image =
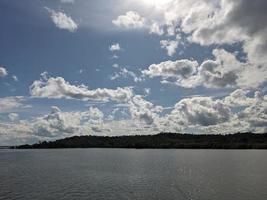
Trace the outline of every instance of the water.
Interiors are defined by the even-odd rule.
[[[129,199],[140,200],[185,200],[189,199],[198,200],[267,200],[267,151],[261,150],[147,150],[125,149],[59,149],[57,150],[0,150],[0,199],[23,199],[36,200],[41,199],[54,200],[87,199],[92,200],[96,199],[111,200]]]

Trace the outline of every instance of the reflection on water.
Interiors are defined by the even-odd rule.
[[[55,150],[0,150],[0,199],[77,199],[93,199],[114,200],[123,199],[151,200],[155,199],[172,200],[176,199],[225,200],[245,200],[243,199],[263,200],[267,200],[267,151],[261,150],[147,150],[125,149],[59,149]]]

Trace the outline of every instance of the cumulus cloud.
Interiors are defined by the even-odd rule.
[[[214,125],[228,121],[231,117],[232,114],[230,108],[218,100],[216,101],[209,97],[195,97],[191,98],[187,98],[180,101],[176,104],[174,110],[173,109],[168,117],[168,119],[177,123],[183,126],[194,125],[207,126]]]
[[[127,87],[114,89],[101,88],[90,90],[87,86],[83,85],[73,85],[66,81],[61,77],[57,77],[55,78],[51,77],[46,79],[42,79],[34,81],[30,87],[30,93],[33,97],[40,98],[53,98],[58,99],[63,98],[70,99],[87,100],[108,101],[110,100],[120,102],[125,102],[129,100],[133,95],[132,89]]]
[[[256,103],[251,105],[244,110],[239,113],[238,114],[238,118],[239,120],[244,122],[247,123],[248,127],[248,130],[256,132],[267,132],[267,96],[257,100]]]
[[[119,68],[119,65],[116,63],[115,63],[111,66],[115,68]]]
[[[128,11],[125,15],[121,15],[116,18],[118,19],[112,20],[112,22],[113,24],[118,27],[126,29],[136,29],[143,28],[145,25],[145,19],[136,12],[134,11]]]
[[[223,0],[219,1],[207,0],[203,1],[185,0],[181,0],[177,1],[172,1],[168,7],[164,11],[165,26],[167,26],[167,30],[176,30],[177,28],[187,35],[187,39],[191,42],[206,46],[216,44],[227,44],[232,45],[236,43],[241,43],[244,51],[247,55],[248,62],[254,65],[254,74],[260,76],[261,74],[259,71],[263,70],[260,66],[267,66],[267,41],[266,37],[267,31],[267,15],[265,11],[267,4],[265,1],[259,0],[252,1],[242,0]],[[265,71],[265,78],[266,76],[266,69]]]
[[[25,102],[25,98],[22,96],[14,96],[10,97],[6,97],[0,98],[0,113],[3,112],[8,112],[16,108],[21,108],[25,106],[23,103],[24,100]]]
[[[205,60],[200,66],[196,61],[185,60],[187,59],[172,61],[167,61],[157,64],[153,64],[149,66],[147,70],[143,70],[142,73],[150,77],[162,77],[163,79],[162,83],[170,83],[178,85],[184,87],[190,88],[202,85],[208,88],[217,87],[217,88],[230,87],[255,88],[264,83],[267,79],[267,70],[264,68],[258,68],[251,64],[246,62],[242,62],[238,60],[234,54],[226,51],[222,49],[214,49],[213,52],[214,59]],[[250,76],[253,74],[254,76]]]
[[[19,119],[19,115],[16,113],[9,113],[9,115],[8,116],[11,121],[15,121]]]
[[[149,88],[144,88],[144,92],[145,96],[147,96],[151,93],[151,89]]]
[[[94,107],[90,107],[89,110],[84,111],[70,112],[64,112],[56,106],[51,106],[51,111],[48,115],[41,116],[35,119],[30,122],[32,129],[33,133],[43,137],[58,137],[76,135],[86,134],[87,131],[92,129],[102,123],[103,123],[103,119],[104,115],[99,109]],[[97,132],[99,131],[94,131]]]
[[[168,36],[176,36],[176,39],[165,39],[160,42],[161,48],[166,49],[168,55],[173,57],[181,41],[181,34],[191,43],[197,43],[202,46],[217,45],[222,45],[226,44],[231,46],[238,44],[242,47],[238,47],[238,51],[245,54],[241,62],[239,58],[237,59],[235,55],[222,49],[216,49],[213,51],[214,59],[206,59],[198,68],[199,73],[189,79],[180,79],[176,84],[185,87],[193,87],[203,85],[206,87],[257,87],[266,82],[267,72],[267,41],[266,37],[267,33],[267,16],[265,9],[267,6],[266,1],[258,0],[252,2],[244,0],[223,0],[219,1],[209,0],[202,1],[188,0],[173,0],[162,6],[157,12],[151,11],[157,17],[152,20],[150,14],[145,21],[138,13],[126,14],[118,17],[115,24],[122,27],[144,27],[148,28],[150,33]],[[175,83],[171,80],[163,80],[162,83]],[[135,25],[135,21],[142,21],[139,25]],[[197,77],[197,82],[192,83]],[[133,17],[138,20],[132,20]]]
[[[189,130],[195,130],[199,132],[212,133],[232,133],[240,131],[266,132],[267,114],[267,96],[258,91],[250,91],[237,89],[223,99],[216,99],[209,97],[199,97],[185,98],[178,101],[168,114],[163,114],[164,107],[155,105],[140,95],[135,95],[122,107],[116,107],[106,119],[104,113],[95,106],[83,111],[69,112],[64,112],[56,106],[52,106],[49,114],[44,115],[26,120],[18,120],[16,114],[10,114],[11,123],[0,123],[0,135],[1,141],[11,141],[19,143],[25,143],[30,141],[35,142],[39,140],[47,140],[85,134],[98,135],[125,135],[148,134],[157,133],[161,131],[171,131],[173,132]],[[127,111],[125,118],[115,119],[113,115]],[[241,109],[235,109],[239,106],[245,107]]]
[[[163,108],[160,106],[156,106],[152,103],[144,99],[143,98],[143,97],[139,95],[135,95],[129,103],[129,109],[133,119],[135,119],[143,122],[149,125],[156,124],[156,121],[158,117],[158,113],[162,112]]]
[[[12,74],[12,79],[17,82],[18,80],[17,76],[13,75]]]
[[[160,41],[161,47],[162,48],[163,48],[167,50],[167,54],[170,56],[173,56],[176,52],[177,46],[178,48],[179,42],[176,40],[162,40]]]
[[[0,67],[0,77],[4,77],[8,75],[8,74],[7,70],[3,67]]]
[[[149,33],[152,34],[163,35],[164,33],[164,31],[157,22],[153,21],[150,26],[150,28]]]
[[[74,3],[76,1],[74,0],[60,0],[61,3]]]
[[[118,70],[120,71],[116,72],[111,76],[110,77],[111,80],[115,80],[119,78],[131,78],[135,81],[133,82],[139,82],[143,80],[143,78],[137,75],[134,72],[127,69],[123,67],[124,68],[118,68],[116,64],[115,67],[116,68],[120,69]]]
[[[1,144],[6,141],[10,144],[18,143],[18,144],[31,142],[36,142],[42,140],[48,140],[73,136],[74,135],[82,135],[86,134],[95,135],[124,135],[137,134],[139,130],[143,132],[141,133],[151,134],[150,128],[145,127],[146,123],[135,121],[130,120],[108,121],[104,122],[104,115],[102,111],[95,107],[91,107],[87,110],[83,111],[69,112],[64,112],[56,106],[52,106],[49,114],[44,115],[27,120],[22,120],[14,121],[10,124],[6,123],[2,124],[0,121],[0,132]]]
[[[109,48],[109,49],[111,52],[116,51],[120,51],[121,49],[120,44],[119,43],[116,43],[112,44]]]
[[[104,114],[104,113],[97,108],[95,107],[90,107],[88,113],[88,117],[90,118],[90,122],[97,123],[99,123],[103,122]]]
[[[31,123],[32,128],[36,135],[46,137],[54,137],[74,134],[75,132],[79,133],[78,129],[79,130],[81,115],[77,113],[73,112],[67,113],[61,112],[61,111],[58,107],[54,106],[51,109],[51,110],[50,114],[39,117],[33,120]]]
[[[174,109],[168,114],[162,117],[162,121],[164,122],[164,127],[168,127],[170,131],[180,130],[181,131],[191,128],[208,133],[232,133],[246,131],[258,132],[261,133],[266,132],[267,114],[266,116],[267,96],[258,91],[254,91],[254,96],[249,97],[249,91],[245,90],[237,89],[223,99],[214,99],[210,97],[195,97],[182,99],[176,103]],[[241,106],[242,108],[236,109]]]
[[[69,16],[67,16],[64,12],[60,11],[56,11],[52,9],[48,8],[46,8],[49,12],[51,14],[51,18],[56,27],[60,28],[58,29],[63,29],[67,30],[71,32],[75,32],[78,28],[78,24]]]
[[[156,77],[162,77],[163,81],[163,84],[166,80],[170,80],[171,79],[175,81],[173,82],[178,82],[175,84],[180,84],[184,79],[188,80],[196,73],[198,64],[196,61],[186,60],[188,59],[181,59],[183,60],[172,61],[168,61],[162,62],[158,64],[153,64],[149,66],[147,70],[143,70],[142,73],[147,76],[151,78]],[[196,83],[192,83],[198,80],[196,79],[192,79],[191,83],[186,85],[188,87],[193,87]]]
[[[247,95],[249,91],[248,90],[238,89],[234,91],[229,95],[230,96],[225,97],[224,102],[228,105],[233,107],[238,106],[249,106],[256,103],[260,98],[256,97],[259,95],[259,91],[255,92],[255,97],[248,97]]]

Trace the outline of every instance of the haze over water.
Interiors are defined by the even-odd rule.
[[[0,150],[0,199],[43,199],[61,199],[65,200],[76,199],[101,199],[105,200],[130,199],[146,200],[151,199],[160,199],[171,200],[175,199],[182,200],[192,199],[197,200],[229,200],[233,199],[238,200],[267,200],[267,151],[261,150],[155,150],[119,149],[60,149],[52,150]]]

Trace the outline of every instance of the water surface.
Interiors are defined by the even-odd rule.
[[[175,200],[185,200],[189,199],[198,200],[267,200],[267,151],[263,150],[186,150],[182,149],[174,150],[169,150],[105,149],[51,149],[49,150],[0,150],[0,199],[26,199],[69,200],[73,199],[106,200],[134,199],[139,200]]]

